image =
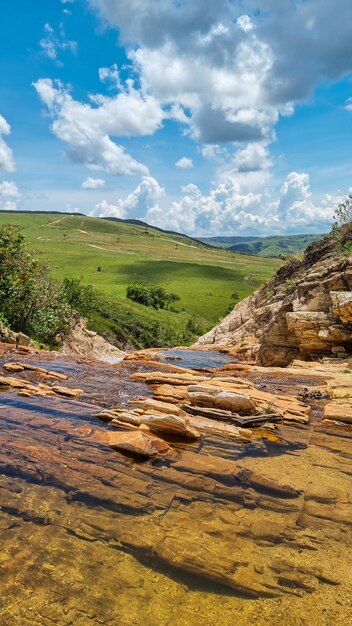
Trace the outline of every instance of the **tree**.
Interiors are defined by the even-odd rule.
[[[340,203],[335,211],[334,216],[334,226],[337,227],[343,226],[347,224],[352,221],[352,194],[350,193],[344,201]]]

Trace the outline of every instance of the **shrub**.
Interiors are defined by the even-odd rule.
[[[164,309],[169,307],[173,303],[180,300],[180,297],[174,293],[167,293],[165,288],[154,285],[149,285],[142,282],[134,282],[128,284],[126,291],[127,298],[142,305],[154,308],[155,309]]]
[[[97,294],[91,285],[81,285],[81,279],[71,278],[64,278],[62,285],[65,299],[70,306],[81,315],[88,318],[97,306]]]
[[[6,319],[12,330],[25,332],[39,340],[54,344],[62,340],[68,332],[72,315],[72,311],[66,300],[62,287],[50,279],[47,267],[38,260],[27,246],[23,237],[17,228],[10,226],[1,226],[0,231],[0,317]]]

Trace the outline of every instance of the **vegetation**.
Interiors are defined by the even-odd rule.
[[[1,226],[0,231],[0,308],[1,318],[14,330],[26,333],[41,341],[53,344],[60,342],[66,336],[73,315],[73,311],[66,298],[63,286],[56,283],[50,278],[47,267],[38,261],[26,244],[24,238],[14,226]]]
[[[148,285],[142,282],[134,282],[128,284],[126,291],[126,295],[130,300],[155,309],[163,309],[168,308],[173,303],[180,300],[180,297],[174,293],[167,293],[165,289],[156,285]]]
[[[263,237],[216,237],[201,240],[207,243],[240,253],[256,255],[261,257],[274,258],[285,258],[289,255],[303,252],[309,244],[321,238],[323,235],[315,234],[310,235],[275,236]]]
[[[20,229],[20,233],[37,252],[36,256],[50,267],[50,276],[65,293],[64,298],[68,305],[90,320],[89,326],[119,346],[186,345],[194,341],[198,335],[210,329],[234,304],[233,294],[236,290],[239,300],[247,296],[272,276],[281,261],[236,254],[224,250],[207,247],[182,235],[176,235],[142,225],[75,215],[44,213],[8,213],[0,213],[0,226],[10,222]],[[167,304],[168,308],[155,308],[135,302],[126,297],[126,289],[130,283],[142,283],[164,289],[166,294],[177,294],[180,299]]]
[[[352,253],[352,194],[349,194],[345,200],[337,206],[334,216],[334,221],[331,233],[331,237],[336,247],[342,255],[346,255],[350,256]]]

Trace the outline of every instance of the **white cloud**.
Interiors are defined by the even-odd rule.
[[[61,64],[58,60],[59,52],[64,51],[68,51],[75,54],[77,50],[77,41],[67,40],[63,29],[63,25],[60,25],[59,32],[55,33],[54,29],[47,22],[44,26],[44,30],[45,36],[40,40],[39,44],[45,54],[48,58]]]
[[[94,214],[101,217],[111,216],[120,218],[127,217],[142,219],[152,210],[159,211],[159,206],[158,202],[165,196],[165,190],[160,185],[157,180],[150,176],[145,176],[142,180],[138,187],[124,199],[120,199],[114,204],[110,204],[105,200],[97,204],[95,208]]]
[[[172,0],[102,0],[87,0],[106,22],[118,29],[121,43],[128,45],[130,60],[140,79],[143,91],[152,95],[163,105],[177,112],[179,121],[189,126],[189,133],[198,141],[204,144],[235,142],[243,143],[270,142],[273,138],[273,130],[280,116],[292,114],[295,103],[307,99],[321,80],[335,81],[352,70],[352,39],[350,35],[350,0],[336,0],[332,6],[331,0],[300,0],[295,2],[272,0],[262,0],[259,4],[253,0],[206,2],[178,2]]]
[[[236,25],[242,30],[247,33],[252,31],[254,27],[253,23],[248,15],[242,15],[237,18]]]
[[[277,208],[278,218],[284,223],[287,228],[305,226],[314,224],[318,227],[320,225],[332,223],[334,212],[339,196],[334,197],[327,195],[323,196],[318,205],[313,201],[310,185],[309,175],[305,173],[291,172],[287,177],[280,191],[280,197]]]
[[[17,204],[15,201],[9,200],[8,200],[1,205],[1,210],[12,211],[16,211],[17,209]]]
[[[17,202],[21,199],[22,195],[15,182],[9,181],[3,181],[0,185],[0,208],[3,210],[9,210],[9,211],[17,209]]]
[[[115,175],[147,174],[148,170],[146,166],[140,163],[127,153],[124,148],[113,141],[110,136],[128,137],[153,134],[161,125],[163,117],[163,112],[156,100],[150,96],[144,96],[129,83],[124,91],[112,98],[100,96],[90,97],[94,106],[74,100],[67,89],[58,81],[54,82],[49,79],[41,79],[33,84],[39,96],[53,118],[51,129],[53,134],[68,145],[68,154],[74,162],[83,163],[90,169],[103,170]]]
[[[193,163],[192,159],[185,157],[183,157],[180,159],[175,163],[176,167],[183,169],[189,169],[193,168]]]
[[[0,185],[0,197],[5,197],[15,199],[19,199],[22,195],[17,186],[16,183],[8,181],[3,181]]]
[[[291,172],[282,185],[278,196],[273,188],[267,188],[263,191],[262,186],[256,191],[248,191],[242,183],[242,178],[234,174],[215,184],[208,194],[203,194],[196,184],[190,184],[182,188],[183,195],[181,199],[165,207],[165,200],[161,206],[165,191],[156,180],[148,177],[130,194],[123,200],[118,200],[115,206],[106,204],[97,206],[99,215],[115,215],[122,217],[138,218],[160,227],[198,236],[246,234],[264,234],[302,232],[322,232],[328,230],[331,224],[335,206],[341,197],[326,195],[314,201],[310,186],[308,174],[304,173]]]
[[[0,169],[4,169],[7,171],[11,172],[15,170],[15,166],[12,151],[3,139],[3,135],[8,136],[11,132],[11,128],[3,116],[0,115]]]
[[[104,187],[106,183],[105,179],[88,177],[82,182],[81,188],[82,186],[82,189],[100,189]]]
[[[122,85],[121,83],[119,71],[117,64],[113,64],[112,66],[108,67],[102,67],[98,69],[99,79],[103,82],[111,84],[111,88],[115,88],[122,89]]]
[[[234,165],[237,171],[244,172],[256,171],[266,169],[271,166],[271,162],[268,150],[265,145],[257,143],[250,143],[244,148],[237,151],[234,157]]]
[[[114,205],[110,203],[103,199],[100,203],[96,204],[94,215],[101,217],[110,217],[125,218],[126,214],[122,205],[120,204]]]
[[[345,109],[349,111],[352,111],[352,97],[351,97],[347,99],[345,103]]]

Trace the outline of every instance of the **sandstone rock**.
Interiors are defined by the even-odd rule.
[[[224,391],[225,392],[218,393],[215,397],[215,407],[222,409],[229,410],[243,414],[249,415],[256,411],[256,407],[254,403],[248,395],[240,394],[233,393]]]
[[[102,437],[102,443],[106,443],[109,447],[140,456],[147,457],[152,457],[160,453],[164,453],[168,451],[169,447],[167,443],[161,439],[147,434],[139,430],[132,432],[108,433],[104,433],[104,437]]]
[[[67,354],[72,354],[84,358],[94,359],[100,361],[106,361],[112,363],[118,363],[125,357],[125,353],[120,350],[95,333],[93,333],[86,328],[87,320],[81,319],[72,327],[70,335],[65,341],[63,347],[63,352]]]
[[[144,411],[149,411],[149,410],[167,414],[168,415],[182,415],[183,412],[182,409],[174,404],[160,401],[155,399],[148,398],[141,400],[134,400],[129,403],[129,406],[135,406],[140,408]]]
[[[332,420],[348,424],[352,424],[352,408],[351,404],[333,402],[329,403],[325,406],[324,413],[324,419]]]
[[[70,389],[65,387],[59,386],[53,386],[51,390],[60,395],[72,398],[75,398],[83,394],[85,392],[81,389]]]
[[[332,238],[327,237],[309,246],[302,260],[295,260],[280,268],[271,281],[248,298],[239,303],[230,314],[208,333],[199,339],[196,345],[226,346],[230,354],[236,354],[249,359],[256,358],[258,364],[273,367],[284,367],[297,358],[310,359],[321,356],[331,355],[331,348],[337,348],[337,357],[342,358],[343,348],[348,350],[352,344],[352,258],[341,257]]]
[[[141,423],[147,425],[152,432],[162,433],[168,435],[189,439],[199,439],[201,435],[198,430],[190,426],[189,420],[180,416],[160,414],[144,413],[141,417]]]
[[[131,375],[131,379],[148,384],[154,385],[155,384],[159,385],[166,384],[183,386],[204,381],[207,378],[193,373],[183,372],[158,372],[139,372]]]
[[[347,292],[345,291],[340,292],[332,291],[330,295],[332,302],[332,311],[335,316],[338,317],[343,324],[352,324],[352,291]]]
[[[323,312],[301,311],[296,313],[291,312],[286,315],[288,329],[296,338],[302,354],[319,353],[323,353],[328,351],[339,343],[343,344],[349,342],[351,336],[349,332],[341,325],[334,324],[334,321],[331,316]]]
[[[5,363],[3,366],[4,369],[11,372],[20,372],[25,370],[24,366],[18,363]]]

